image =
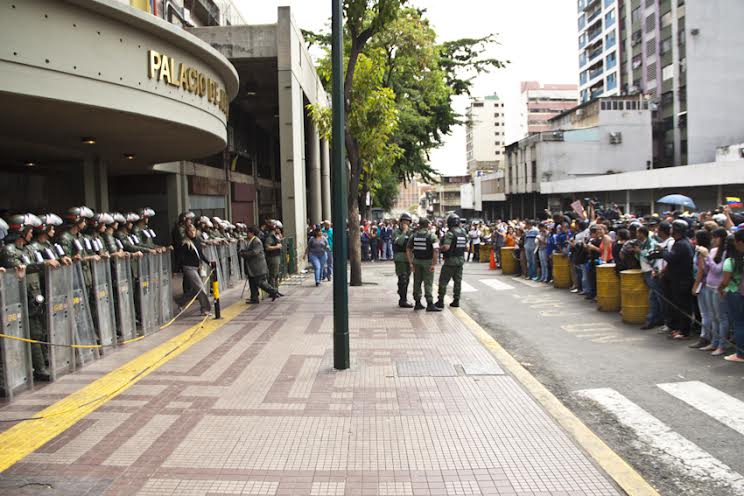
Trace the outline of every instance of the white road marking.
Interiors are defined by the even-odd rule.
[[[513,280],[517,281],[523,284],[533,288],[552,287],[552,286],[542,283],[535,281],[530,280],[520,277],[518,278],[513,278]]]
[[[744,435],[744,402],[700,381],[657,384],[658,387],[675,397],[715,419],[739,433]]]
[[[738,494],[744,494],[744,477],[714,457],[692,442],[675,432],[671,428],[613,389],[607,388],[576,391],[576,395],[595,401],[602,408],[614,416],[618,422],[631,429],[638,436],[638,442],[656,452],[663,461],[684,475],[710,483],[730,487]]]
[[[500,281],[497,279],[480,279],[479,282],[497,291],[512,290],[515,288],[510,285]]]

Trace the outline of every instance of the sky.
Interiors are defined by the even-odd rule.
[[[427,15],[440,41],[469,37],[480,37],[496,32],[500,44],[492,47],[487,55],[511,62],[507,67],[480,76],[475,80],[471,93],[475,97],[496,94],[505,102],[507,144],[519,139],[518,124],[520,109],[520,81],[535,80],[545,83],[578,83],[577,21],[576,0],[411,0],[413,5],[427,10]],[[277,6],[290,5],[297,23],[302,29],[323,30],[329,23],[331,2],[327,0],[233,0],[248,24],[275,23]],[[444,145],[431,155],[431,165],[443,175],[465,174],[466,170],[465,129],[459,125],[446,140]],[[463,114],[468,104],[467,96],[455,99],[455,110]]]

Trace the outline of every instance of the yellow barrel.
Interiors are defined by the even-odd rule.
[[[648,310],[648,289],[644,281],[641,270],[637,269],[626,270],[621,272],[621,302],[622,308],[621,312],[623,321],[632,324],[640,324],[644,323]]]
[[[620,286],[620,282],[615,270],[616,264],[604,264],[596,267],[597,298],[598,310],[608,312],[615,312],[621,309]]]
[[[480,263],[489,263],[490,259],[491,248],[491,244],[485,243],[481,243],[480,246],[479,259]]]
[[[502,274],[507,275],[516,274],[516,261],[514,257],[514,247],[502,247],[500,252],[501,254],[501,260]]]
[[[553,285],[557,288],[569,288],[571,285],[570,269],[569,258],[564,254],[559,252],[555,252],[552,254],[553,266]]]

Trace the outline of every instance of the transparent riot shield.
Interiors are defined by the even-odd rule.
[[[229,256],[230,276],[230,281],[231,285],[236,284],[239,280],[243,279],[238,256],[238,252],[237,248],[238,244],[237,242],[231,242],[228,252]]]
[[[173,297],[171,283],[172,283],[171,252],[166,252],[159,255],[161,259],[160,268],[160,304],[158,308],[159,310],[159,321],[161,325],[169,321],[173,315]]]
[[[90,261],[90,268],[92,277],[91,300],[93,311],[95,327],[99,343],[105,346],[114,346],[117,342],[116,337],[116,326],[113,293],[112,288],[111,265],[109,260],[102,259],[99,261]]]
[[[137,309],[142,336],[154,333],[157,329],[157,324],[155,314],[155,305],[153,291],[150,280],[150,276],[151,254],[145,254],[137,263],[138,268]]]
[[[26,288],[24,280],[17,277],[14,270],[10,270],[0,275],[0,322],[2,326],[1,330],[3,334],[20,338],[29,338],[29,326]],[[33,384],[33,371],[29,344],[21,341],[4,338],[0,340],[0,394],[11,401],[15,393],[28,388]]]
[[[73,263],[72,305],[75,330],[73,337],[73,343],[77,345],[97,345],[98,343],[95,327],[92,316],[90,304],[88,296],[88,289],[85,283],[86,277],[84,273],[85,269],[82,262],[77,261]],[[76,366],[82,367],[90,363],[99,357],[99,350],[95,348],[77,348],[75,353],[76,359]]]
[[[245,267],[242,259],[238,255],[238,265],[242,280],[243,279],[247,279],[249,277],[245,271]],[[243,250],[247,249],[247,241],[243,239],[238,241],[237,250],[238,254]]]
[[[136,337],[136,317],[134,301],[134,292],[131,269],[131,263],[129,258],[114,257],[112,262],[113,272],[113,283],[115,304],[117,331],[119,338],[123,341],[131,340]]]
[[[233,286],[230,276],[229,253],[229,245],[218,245],[218,264],[220,267],[223,278],[220,282],[220,288],[227,288]]]
[[[161,273],[162,257],[160,253],[146,254],[149,259],[149,274],[151,298],[153,301],[153,321],[158,328],[161,323],[160,320],[161,292]]]
[[[216,267],[217,277],[219,284],[220,288],[225,288],[225,281],[221,263],[219,261],[217,246],[213,245],[204,246],[204,253],[206,258],[211,262],[216,262]]]
[[[74,350],[68,347],[74,343],[73,338],[75,327],[72,305],[73,295],[73,266],[61,266],[55,269],[47,266],[45,276],[46,314],[47,320],[48,340],[53,345],[48,347],[50,379],[55,380],[60,376],[71,372],[75,369]]]

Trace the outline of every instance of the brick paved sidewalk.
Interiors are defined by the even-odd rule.
[[[437,314],[398,309],[392,264],[365,265],[365,279],[373,284],[350,289],[352,368],[339,373],[332,368],[332,296],[329,282],[316,289],[309,278],[303,286],[287,288],[287,297],[250,308],[104,405],[0,475],[0,494],[190,495],[195,496],[244,495],[617,495],[618,491],[518,383],[508,375],[464,325],[447,310]],[[18,401],[0,410],[0,419],[31,413],[128,360],[124,350],[59,383],[20,397]]]

